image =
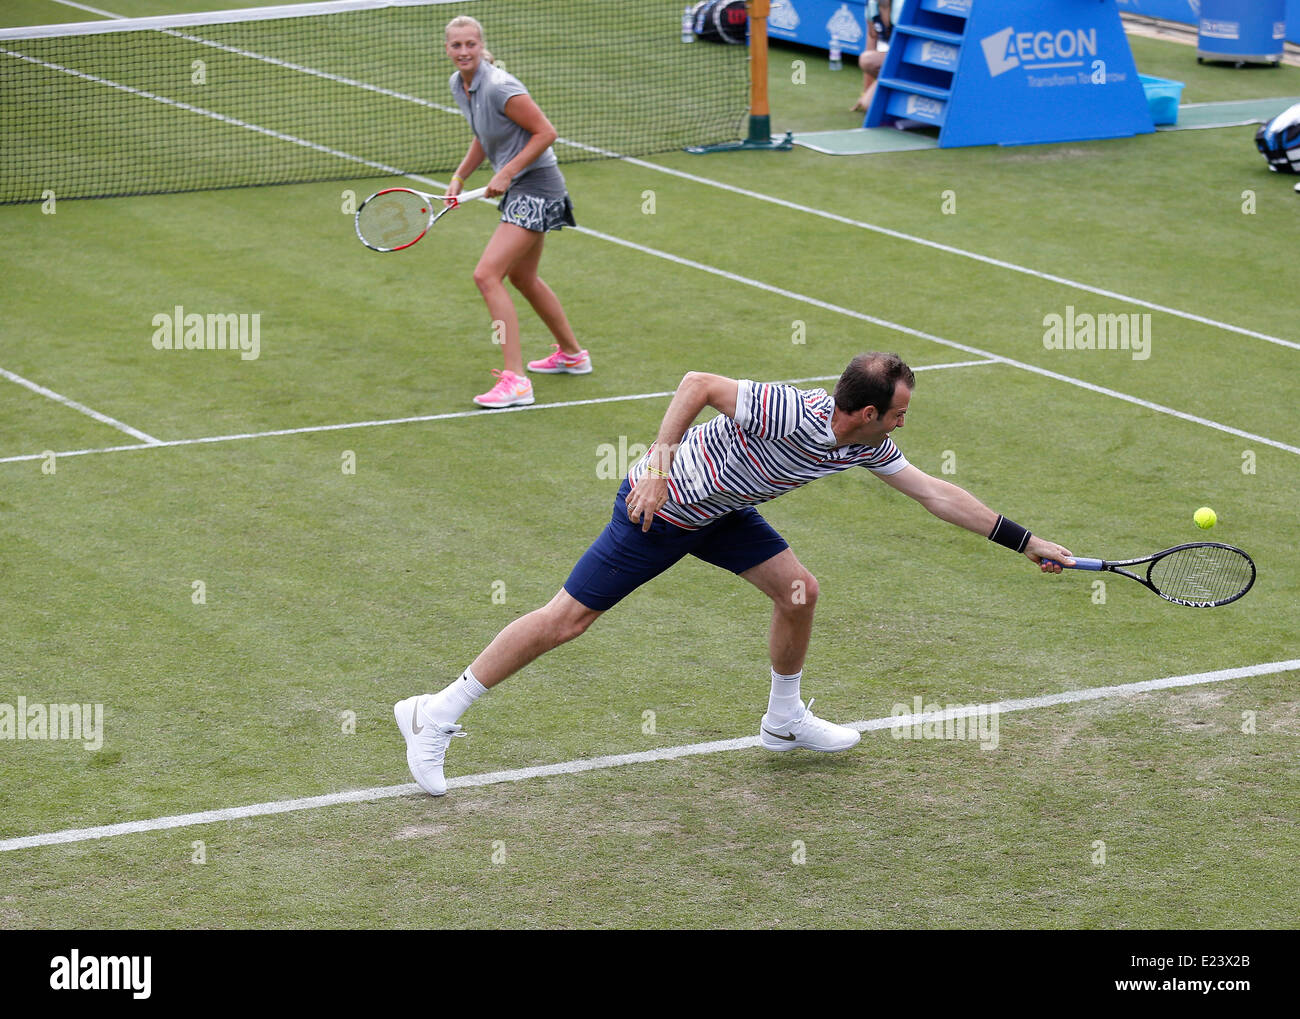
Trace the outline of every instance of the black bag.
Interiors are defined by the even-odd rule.
[[[732,44],[745,44],[747,33],[747,12],[744,0],[706,0],[696,4],[692,12],[692,24],[695,35],[701,40]]]

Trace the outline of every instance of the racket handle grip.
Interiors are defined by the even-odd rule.
[[[1045,562],[1056,564],[1068,569],[1077,569],[1091,571],[1101,571],[1104,567],[1104,561],[1099,559],[1080,557],[1076,557],[1073,566],[1068,566],[1064,564],[1057,564],[1055,560],[1045,559]]]

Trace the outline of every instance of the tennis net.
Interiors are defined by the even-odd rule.
[[[472,137],[449,92],[452,64],[443,51],[443,26],[456,15],[470,14],[485,25],[486,44],[498,64],[521,79],[560,134],[555,150],[561,161],[640,155],[739,137],[746,112],[749,85],[745,48],[680,42],[682,0],[345,0],[327,3],[0,30],[0,203],[39,201],[51,190],[58,198],[114,196],[446,171],[458,165]]]

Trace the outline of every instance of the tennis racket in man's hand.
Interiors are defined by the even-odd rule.
[[[453,196],[430,194],[403,187],[383,189],[367,198],[356,212],[355,220],[356,232],[362,243],[373,250],[387,252],[403,250],[417,243],[439,219],[462,203],[483,197],[488,189],[482,188]]]
[[[1073,565],[1065,568],[1095,571],[1110,571],[1134,579],[1165,599],[1177,604],[1194,607],[1214,607],[1228,604],[1242,597],[1254,583],[1256,571],[1253,561],[1243,550],[1224,544],[1199,542],[1178,545],[1142,558],[1114,561],[1076,557]],[[1145,577],[1124,567],[1140,567],[1146,565]]]

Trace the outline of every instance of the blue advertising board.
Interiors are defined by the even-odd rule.
[[[865,0],[772,0],[768,28],[770,37],[828,49],[832,35],[836,36],[844,53],[861,53],[866,41]],[[1179,22],[1195,26],[1199,24],[1201,0],[1116,0],[1121,11]],[[1300,44],[1300,0],[1286,0],[1286,40]],[[1239,0],[1248,4],[1253,0]]]
[[[907,119],[940,126],[939,147],[1059,142],[1130,136],[1155,129],[1115,0],[906,0],[864,126],[872,127]]]
[[[1200,21],[1202,0],[1117,0],[1122,11],[1198,26]],[[1285,25],[1286,40],[1300,45],[1300,0],[1286,0]],[[1250,5],[1251,0],[1241,0],[1246,5]]]
[[[1081,3],[1077,0],[1003,0],[997,3],[973,3],[959,73],[967,81],[954,93],[950,113],[954,130],[948,144],[980,144],[974,139],[995,131],[1000,144],[1116,137],[1154,131],[1152,119],[1115,2]]]
[[[865,14],[866,0],[772,0],[767,23],[768,35],[770,39],[783,39],[829,50],[832,38],[836,39],[843,53],[860,54],[866,45],[867,33]]]

